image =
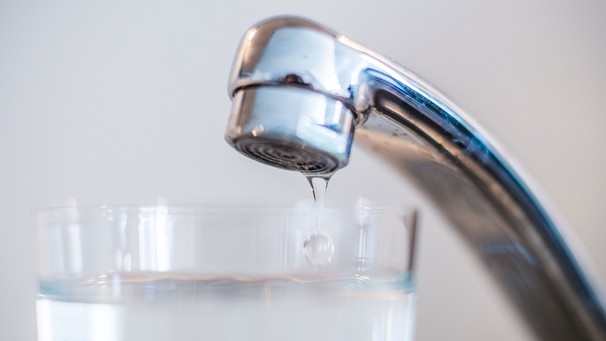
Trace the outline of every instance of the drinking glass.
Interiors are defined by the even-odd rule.
[[[312,207],[183,207],[154,205],[122,207],[75,207],[44,209],[37,214],[38,271],[37,324],[38,340],[217,340],[344,341],[411,340],[413,326],[416,218],[415,210],[358,206],[324,208],[320,223]]]

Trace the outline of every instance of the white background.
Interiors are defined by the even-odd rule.
[[[99,1],[24,1],[0,1],[0,340],[31,340],[35,339],[34,308],[35,276],[33,217],[34,208],[65,203],[66,198],[75,197],[83,204],[134,203],[160,196],[177,203],[293,203],[311,195],[303,177],[257,164],[232,151],[222,137],[231,105],[225,87],[234,52],[242,33],[257,21],[278,14],[295,14],[312,18],[400,62],[429,81],[470,114],[530,171],[573,227],[594,260],[601,277],[606,274],[606,230],[603,225],[606,153],[603,135],[606,123],[606,5],[603,1],[358,1]],[[327,201],[352,202],[361,194],[379,202],[420,206],[423,212],[419,279],[418,340],[509,340],[525,338],[505,301],[479,272],[477,264],[436,211],[409,186],[359,150],[354,150],[351,165],[333,178]]]

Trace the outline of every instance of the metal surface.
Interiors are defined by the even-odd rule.
[[[268,20],[249,30],[244,37],[234,63],[229,90],[234,99],[234,107],[226,135],[227,141],[245,155],[271,165],[318,175],[329,174],[346,165],[353,137],[411,179],[432,198],[485,263],[487,268],[515,304],[537,337],[546,340],[606,340],[606,317],[603,300],[585,265],[581,263],[578,252],[565,237],[563,224],[555,220],[537,198],[530,186],[487,139],[486,135],[457,108],[416,76],[381,56],[315,23],[297,17],[281,17]]]

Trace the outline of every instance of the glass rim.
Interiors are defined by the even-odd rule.
[[[206,213],[211,214],[234,213],[263,214],[291,214],[298,215],[304,212],[306,214],[313,212],[313,201],[304,201],[290,205],[284,204],[271,204],[263,203],[259,204],[249,203],[229,203],[175,204],[171,203],[139,204],[114,204],[80,205],[48,206],[39,208],[34,211],[36,216],[41,216],[47,214],[66,212],[105,211],[144,212],[153,212],[161,210],[176,214],[202,214]],[[351,212],[352,210],[359,211],[379,213],[396,212],[403,214],[414,214],[419,212],[419,208],[412,206],[387,205],[361,204],[338,204],[328,203],[322,209],[322,211],[335,212]]]

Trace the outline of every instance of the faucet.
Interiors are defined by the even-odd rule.
[[[242,40],[234,62],[229,87],[233,105],[226,134],[226,141],[244,155],[271,166],[303,172],[308,176],[327,177],[348,164],[352,143],[361,144],[377,155],[425,192],[459,232],[512,302],[537,338],[545,340],[606,340],[606,317],[604,299],[589,266],[583,262],[581,251],[565,233],[565,227],[539,198],[538,192],[531,185],[478,126],[458,108],[419,77],[386,58],[345,37],[304,18],[285,16],[265,20],[248,30]]]

